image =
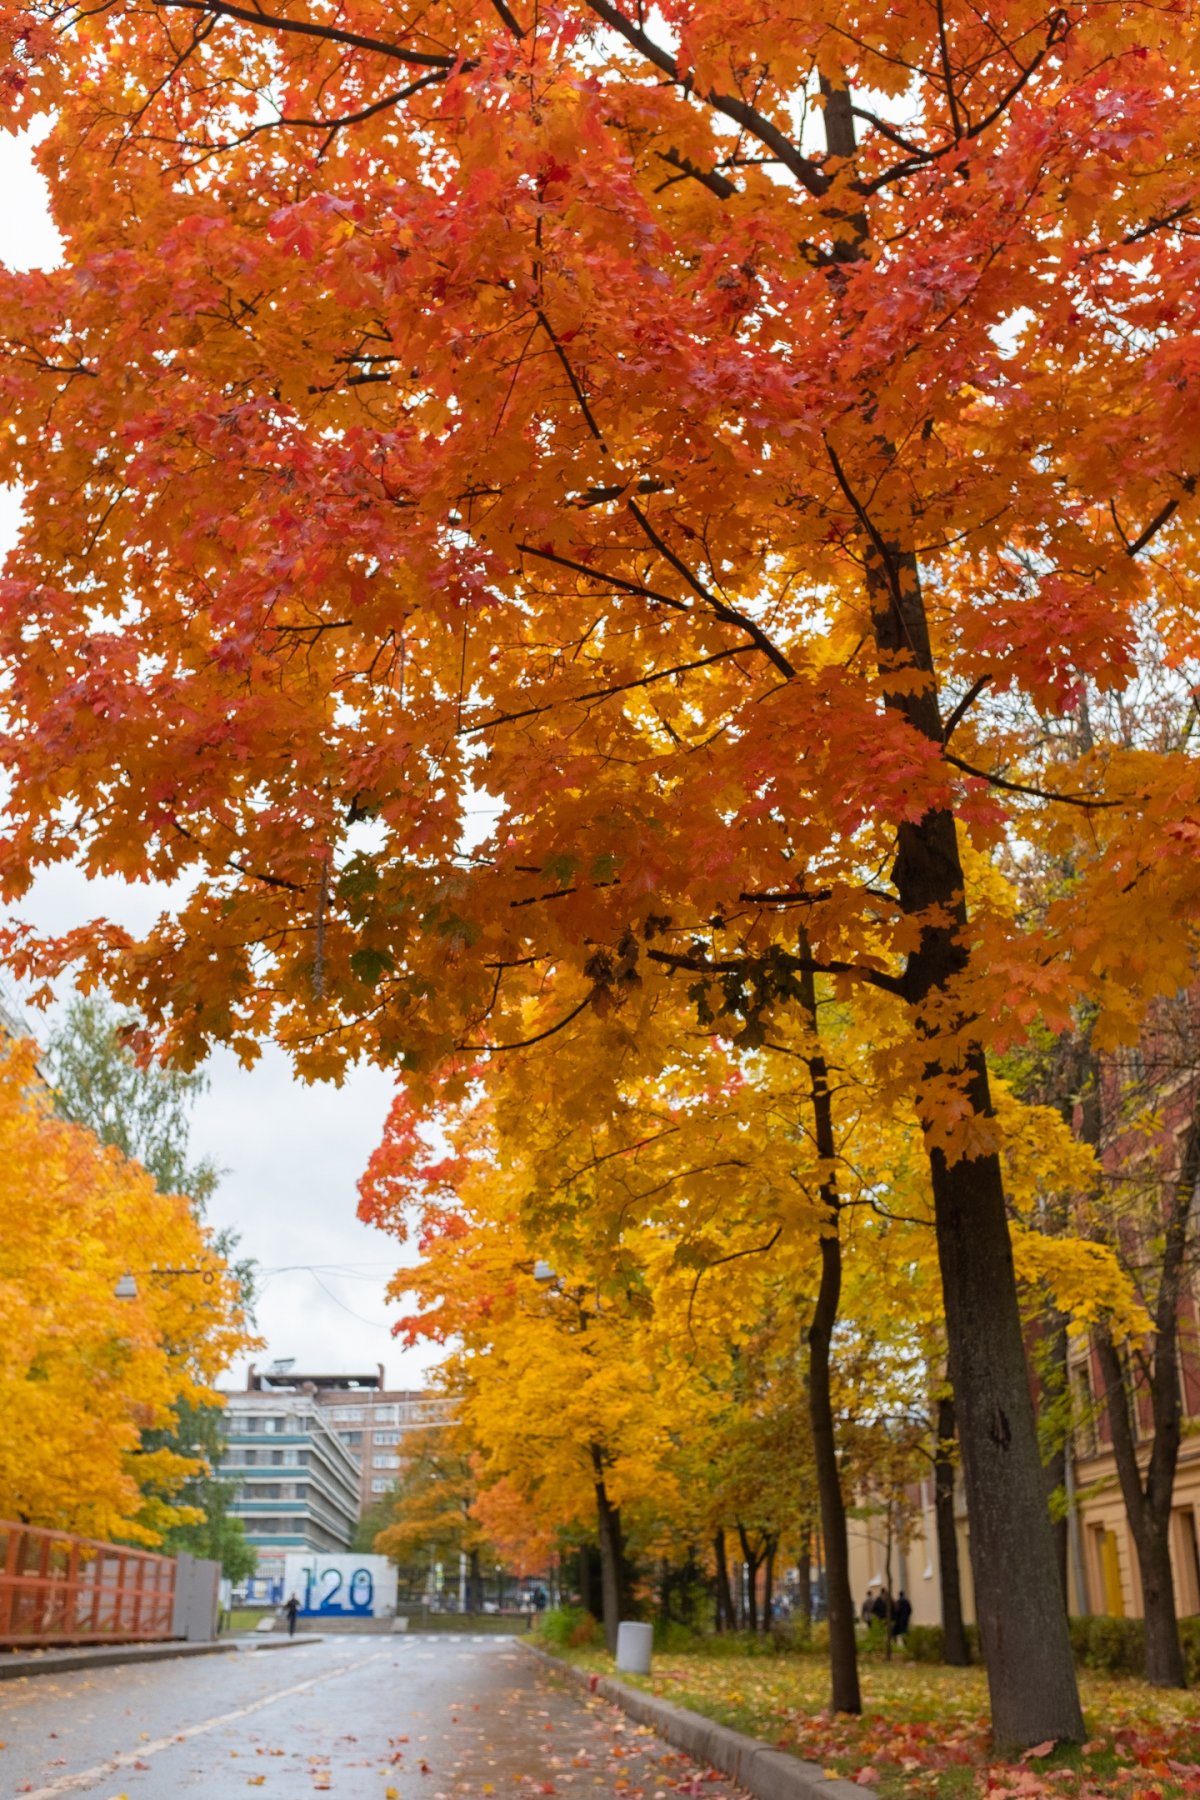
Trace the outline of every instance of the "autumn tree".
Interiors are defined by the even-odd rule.
[[[1104,1055],[1094,1040],[1092,1019],[1083,1015],[1073,1029],[1041,1044],[1025,1059],[1025,1079],[1053,1094],[1081,1137],[1096,1149],[1098,1165],[1095,1181],[1064,1196],[1072,1227],[1112,1246],[1146,1313],[1146,1329],[1135,1343],[1124,1343],[1103,1318],[1091,1334],[1101,1401],[1139,1573],[1145,1618],[1147,1679],[1160,1686],[1186,1686],[1186,1673],[1178,1626],[1170,1542],[1173,1490],[1184,1427],[1184,1364],[1195,1351],[1195,1197],[1200,1176],[1200,1079],[1195,1052],[1198,995],[1194,984],[1155,1003],[1138,1043],[1126,1051]],[[1079,1428],[1078,1398],[1064,1378],[1063,1432]],[[1147,1454],[1139,1444],[1139,1418],[1152,1439]]]
[[[190,1114],[195,1101],[208,1085],[203,1073],[140,1066],[124,1041],[136,1032],[136,1020],[123,1016],[98,994],[75,995],[47,1035],[46,1060],[62,1113],[147,1170],[162,1193],[185,1195],[200,1218],[219,1182],[220,1172],[208,1156],[193,1164],[189,1156]]]
[[[203,1461],[153,1437],[175,1426],[179,1410],[215,1404],[214,1381],[248,1340],[235,1281],[200,1230],[183,1199],[160,1195],[147,1173],[81,1128],[59,1118],[37,1072],[34,1046],[9,1043],[0,1061],[0,1200],[6,1223],[0,1238],[0,1399],[7,1425],[0,1448],[0,1515],[89,1535],[158,1545],[173,1528],[200,1523],[186,1484],[204,1473]],[[152,1263],[198,1269],[191,1281],[155,1282],[148,1273]],[[137,1299],[119,1297],[117,1283],[131,1267],[140,1270]]]
[[[466,1555],[469,1565],[468,1610],[482,1611],[482,1576],[481,1553],[487,1541],[474,1515],[476,1485],[470,1455],[458,1426],[448,1426],[422,1434],[413,1454],[408,1458],[387,1505],[388,1517],[378,1527],[371,1548],[405,1566],[434,1555]]]
[[[528,1293],[533,1242],[553,1259],[533,1258],[558,1306],[573,1294],[585,1334],[593,1311],[615,1313],[630,1369],[656,1371],[643,1400],[649,1417],[660,1386],[675,1396],[663,1419],[686,1447],[654,1453],[673,1478],[674,1501],[662,1523],[674,1544],[712,1541],[720,1623],[733,1621],[729,1555],[768,1571],[780,1542],[800,1537],[816,1496],[818,1427],[826,1419],[836,1510],[821,1496],[831,1608],[839,1551],[851,1629],[848,1661],[830,1633],[834,1705],[854,1710],[857,1676],[845,1549],[845,1505],[879,1490],[878,1471],[897,1463],[898,1432],[910,1475],[935,1435],[926,1400],[943,1381],[944,1329],[925,1170],[889,1103],[865,1078],[870,1062],[849,1023],[831,1006],[820,1062],[825,1111],[811,1108],[815,1041],[808,1031],[735,1053],[662,997],[644,1001],[636,1038],[623,1031],[618,1054],[602,1065],[590,1040],[561,1039],[551,1068],[534,1049],[507,1057],[458,1107],[424,1117],[401,1090],[363,1185],[363,1215],[394,1230],[422,1230],[424,1328],[462,1338],[468,1350],[456,1370],[474,1394],[466,1414],[489,1442],[518,1380],[561,1381],[564,1349],[539,1327]],[[1110,1251],[1063,1236],[1047,1242],[1031,1224],[1045,1184],[1078,1185],[1094,1176],[1094,1161],[1052,1109],[1024,1106],[1002,1090],[999,1114],[1022,1287],[1048,1291],[1070,1319],[1108,1319],[1124,1335],[1137,1309]],[[837,1295],[847,1300],[819,1371],[796,1337],[796,1315],[820,1316],[829,1263],[828,1189],[837,1184]],[[542,1407],[523,1454],[533,1471],[524,1488],[540,1508],[566,1505],[561,1474],[543,1480]],[[835,1140],[820,1136],[818,1118],[831,1130],[835,1084],[841,1127]],[[582,1337],[586,1356],[600,1357],[601,1344]],[[898,1475],[888,1488],[889,1506],[905,1485]]]
[[[770,20],[714,0],[673,0],[650,17],[610,0],[575,0],[545,16],[496,0],[385,8],[377,0],[171,1],[77,9],[61,0],[4,0],[0,81],[10,122],[54,121],[40,153],[65,247],[63,268],[0,282],[5,478],[25,487],[25,527],[2,588],[10,900],[46,862],[178,882],[160,924],[137,941],[107,922],[23,952],[27,971],[84,959],[186,1064],[219,1038],[249,1059],[272,1032],[317,1076],[362,1050],[426,1083],[521,1037],[588,1025],[642,983],[680,974],[738,1032],[768,1030],[811,966],[892,1001],[907,1030],[887,1040],[928,1156],[995,1730],[1005,1746],[1082,1734],[1029,1397],[986,1058],[1040,1007],[1060,1021],[1079,990],[1102,989],[1110,1012],[1184,963],[1194,914],[1197,769],[1189,753],[1094,755],[987,701],[1019,692],[1065,717],[1087,678],[1111,690],[1129,679],[1149,615],[1173,655],[1194,650],[1196,67],[1185,8],[1014,0],[998,15],[965,0],[819,1]],[[1029,938],[966,895],[970,855],[1081,826],[1105,848]],[[536,1010],[550,968],[559,1012]]]
[[[201,1228],[221,1174],[211,1158],[190,1159],[191,1109],[208,1084],[205,1074],[139,1064],[130,1045],[139,1036],[136,1018],[122,1015],[99,994],[75,995],[48,1033],[45,1064],[55,1086],[56,1105],[64,1115],[149,1173],[161,1195],[183,1197]],[[247,1543],[241,1522],[230,1512],[235,1486],[215,1473],[224,1451],[217,1406],[194,1406],[184,1401],[175,1408],[173,1421],[147,1434],[147,1449],[174,1452],[194,1465],[181,1497],[189,1512],[203,1517],[176,1527],[165,1538],[165,1548],[215,1557],[228,1579],[236,1581],[253,1572],[256,1556]],[[209,1234],[212,1251],[232,1268],[244,1311],[252,1312],[255,1283],[253,1262],[234,1258],[239,1234],[227,1226]]]
[[[221,1477],[216,1471],[226,1451],[218,1406],[193,1403],[182,1399],[174,1403],[172,1424],[144,1436],[144,1450],[163,1448],[177,1451],[187,1458],[193,1467],[174,1497],[181,1521],[166,1528],[161,1547],[168,1555],[183,1552],[220,1563],[223,1578],[238,1585],[256,1572],[259,1554],[247,1539],[243,1519],[232,1510],[241,1484]]]

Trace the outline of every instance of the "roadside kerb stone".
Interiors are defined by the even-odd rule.
[[[540,1647],[523,1640],[523,1647],[554,1671],[580,1687],[621,1708],[633,1720],[648,1727],[698,1763],[721,1771],[758,1800],[879,1800],[875,1790],[843,1778],[827,1776],[819,1764],[807,1762],[675,1704],[606,1676],[598,1676],[552,1655]]]
[[[32,1651],[0,1652],[0,1680],[45,1676],[120,1665],[208,1655],[283,1649],[320,1640],[310,1636],[303,1639],[282,1638],[270,1643],[230,1637],[204,1642],[174,1642],[139,1644],[112,1644]]]
[[[237,1649],[237,1645],[228,1639],[199,1643],[110,1644],[97,1646],[77,1646],[57,1650],[0,1652],[0,1680],[42,1676],[131,1663],[149,1662],[171,1658],[230,1653]]]

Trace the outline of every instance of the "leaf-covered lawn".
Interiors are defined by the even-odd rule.
[[[828,1715],[828,1677],[824,1661],[816,1657],[743,1657],[669,1654],[657,1657],[651,1678],[621,1678],[872,1787],[891,1800],[1036,1800],[1179,1800],[1200,1795],[1200,1695],[1164,1693],[1139,1682],[1083,1674],[1080,1681],[1090,1738],[1081,1749],[1059,1750],[1013,1763],[997,1761],[991,1750],[985,1678],[981,1670],[958,1671],[923,1664],[864,1662],[861,1670],[864,1708],[861,1719]]]

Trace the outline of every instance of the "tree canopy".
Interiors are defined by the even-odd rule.
[[[10,933],[19,968],[48,975],[82,961],[185,1066],[220,1039],[249,1059],[273,1032],[311,1076],[337,1075],[359,1051],[403,1069],[412,1088],[462,1087],[479,1058],[570,1031],[631,1030],[637,990],[685,984],[701,1021],[752,1046],[770,1036],[817,971],[859,997],[880,1043],[880,1076],[912,1112],[928,1164],[996,1730],[1011,1745],[1083,1732],[1055,1579],[1024,1357],[987,1056],[1088,996],[1102,1043],[1134,1031],[1144,1003],[1190,977],[1200,776],[1188,739],[1083,730],[1082,695],[1124,695],[1145,663],[1187,688],[1196,663],[1197,70],[1191,9],[1177,4],[822,0],[770,17],[725,0],[669,0],[652,15],[606,0],[527,10],[503,0],[279,0],[275,3],[3,0],[0,85],[10,124],[53,120],[40,152],[65,250],[60,269],[0,276],[0,477],[24,488],[25,526],[0,588],[8,798],[0,876],[13,901],[47,863],[175,884],[160,922],[139,940],[103,921],[48,942]],[[991,866],[1042,844],[1072,873],[1037,911],[1013,908]]]
[[[146,1172],[57,1114],[36,1072],[35,1047],[10,1043],[0,1057],[0,1206],[6,1224],[0,1235],[0,1402],[7,1423],[0,1449],[0,1515],[107,1539],[116,1537],[156,1546],[173,1526],[199,1522],[184,1485],[204,1470],[203,1461],[149,1435],[174,1427],[180,1410],[215,1403],[214,1382],[248,1340],[237,1284],[181,1197],[161,1195]],[[155,1280],[154,1265],[196,1269],[190,1279]],[[117,1283],[133,1270],[138,1297],[118,1297]]]

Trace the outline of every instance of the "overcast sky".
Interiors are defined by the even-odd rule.
[[[365,1068],[354,1071],[341,1087],[307,1087],[293,1079],[284,1056],[268,1046],[254,1071],[242,1071],[232,1056],[218,1052],[209,1064],[210,1089],[194,1112],[192,1154],[209,1156],[227,1171],[209,1210],[212,1224],[238,1228],[243,1252],[256,1258],[264,1270],[257,1322],[268,1347],[255,1360],[292,1356],[307,1372],[363,1372],[384,1362],[390,1386],[417,1385],[433,1357],[422,1351],[402,1351],[389,1328],[402,1309],[384,1304],[383,1286],[401,1258],[401,1246],[357,1221],[355,1184],[380,1134],[392,1087],[384,1073]],[[59,243],[27,141],[0,135],[0,257],[9,267],[51,266],[59,256]],[[157,916],[162,896],[151,887],[127,888],[120,882],[89,883],[75,871],[58,871],[39,882],[21,915],[54,932],[103,914],[135,930]],[[19,514],[19,495],[0,489],[0,552],[11,547]],[[35,1035],[46,1022],[30,1014]]]

